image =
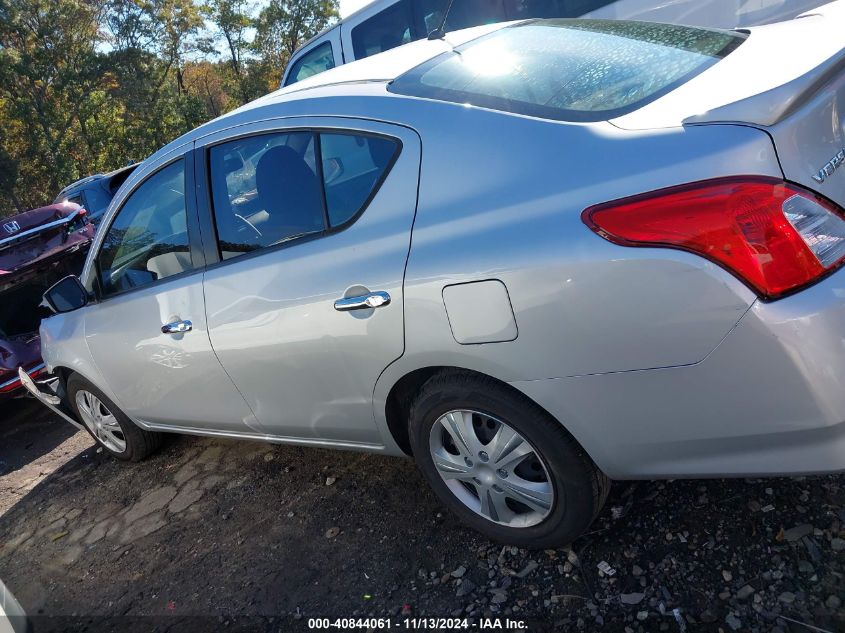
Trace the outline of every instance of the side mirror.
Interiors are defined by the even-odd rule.
[[[44,303],[55,313],[64,313],[76,310],[85,306],[88,302],[88,293],[79,279],[73,274],[62,279],[49,288],[43,295]]]

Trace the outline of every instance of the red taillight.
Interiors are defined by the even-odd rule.
[[[756,177],[739,177],[700,182],[658,191],[591,207],[583,212],[582,220],[603,238],[620,245],[668,247],[686,250],[710,259],[736,275],[764,298],[773,299],[813,282],[845,262],[845,220],[840,209],[830,202],[798,186],[775,179]]]

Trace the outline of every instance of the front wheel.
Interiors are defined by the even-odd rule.
[[[70,404],[80,420],[98,444],[116,458],[125,461],[140,461],[156,450],[161,444],[161,434],[145,431],[137,426],[98,388],[78,374],[72,374],[67,381],[67,393]]]
[[[603,505],[609,488],[609,481],[567,431],[545,412],[524,396],[491,379],[464,373],[445,373],[431,379],[424,385],[411,407],[410,436],[418,466],[441,500],[469,526],[497,541],[526,547],[545,548],[569,543],[585,531]]]

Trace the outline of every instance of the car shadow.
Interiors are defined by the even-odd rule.
[[[15,471],[47,454],[79,431],[32,398],[19,398],[2,403],[0,410],[0,477]]]

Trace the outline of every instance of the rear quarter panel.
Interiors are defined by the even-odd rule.
[[[424,367],[449,366],[476,370],[510,383],[698,364],[712,352],[756,301],[756,295],[730,273],[703,258],[677,250],[621,247],[600,238],[582,223],[581,211],[595,204],[687,182],[740,174],[782,176],[770,138],[760,130],[739,126],[689,127],[631,133],[608,124],[566,125],[471,108],[438,104],[436,116],[416,122],[423,144],[419,199],[405,281],[405,355],[387,368],[374,389],[375,416],[385,427],[385,402],[391,387],[405,374]],[[445,285],[495,278],[506,284],[519,334],[512,341],[471,345],[457,344],[450,328],[442,296]]]
[[[765,133],[745,127],[681,128],[652,132],[628,133],[608,125],[565,125],[458,107],[459,113],[421,131],[424,145],[418,208],[406,276],[406,354],[400,363],[417,366],[450,364],[478,369],[508,381],[537,379],[675,366],[698,362],[714,349],[755,300],[755,295],[729,273],[702,258],[675,250],[619,247],[599,238],[581,222],[581,211],[594,204],[681,183],[743,173],[781,175],[771,143]],[[515,340],[496,344],[460,345],[452,338],[441,294],[445,285],[482,279],[499,279],[507,286],[520,334]]]

